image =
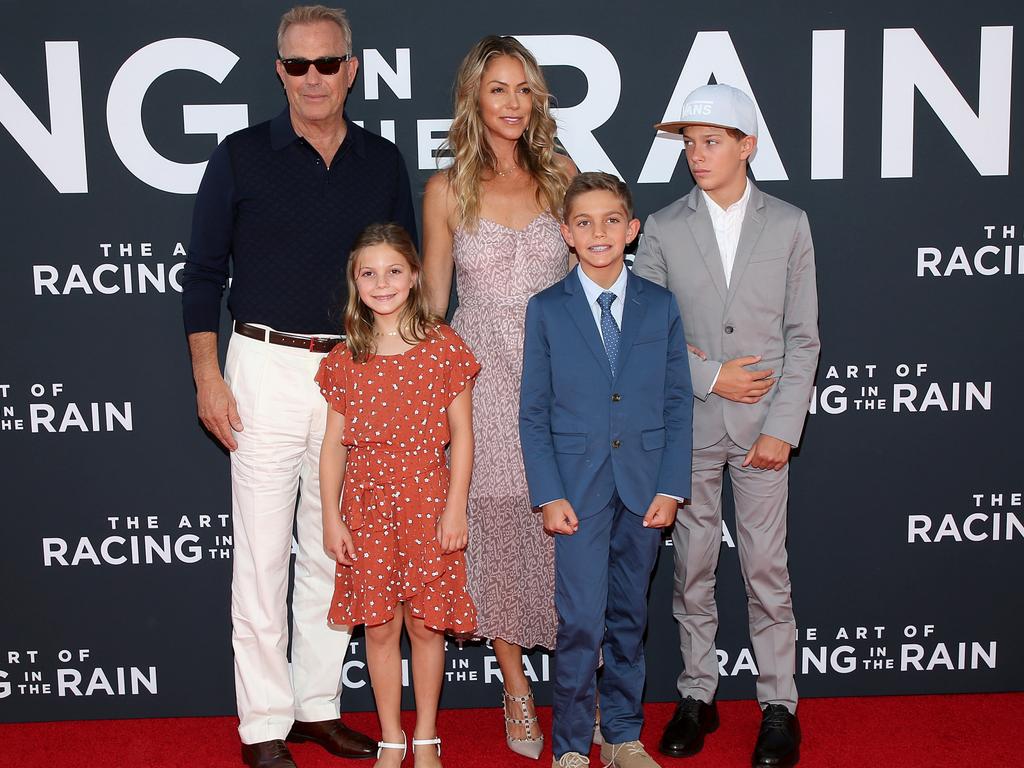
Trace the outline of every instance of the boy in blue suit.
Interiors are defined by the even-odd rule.
[[[574,768],[588,765],[595,713],[595,688],[599,688],[602,712],[602,762],[621,768],[649,768],[657,765],[639,742],[645,669],[643,647],[648,586],[664,528],[673,524],[678,503],[690,496],[692,397],[684,329],[674,296],[662,287],[629,273],[624,264],[624,248],[639,232],[627,185],[606,173],[583,173],[570,184],[565,197],[562,232],[580,262],[564,279],[533,297],[528,304],[520,412],[521,441],[532,504],[541,508],[545,530],[555,535],[556,603],[559,619],[554,675],[553,767]],[[601,650],[605,665],[599,686],[594,683]]]

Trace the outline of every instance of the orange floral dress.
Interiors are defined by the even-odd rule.
[[[329,406],[346,417],[342,441],[348,450],[340,515],[351,530],[357,552],[353,566],[337,565],[335,590],[327,622],[338,625],[378,625],[391,619],[402,601],[431,628],[463,634],[476,628],[476,609],[467,591],[464,551],[443,555],[436,538],[436,524],[445,507],[450,474],[444,451],[450,437],[446,408],[479,372],[480,365],[459,336],[447,325],[440,325],[431,337],[400,355],[373,355],[365,363],[356,363],[343,343],[325,357],[315,378]]]

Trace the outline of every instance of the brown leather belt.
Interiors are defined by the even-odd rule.
[[[304,349],[314,353],[328,353],[338,344],[342,342],[342,338],[307,337],[282,333],[241,322],[235,320],[234,327],[234,332],[246,337],[288,347]]]

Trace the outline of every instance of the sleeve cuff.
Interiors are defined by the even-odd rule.
[[[722,366],[720,365],[714,376],[710,385],[707,391],[704,396],[704,400],[711,394],[721,372]]]

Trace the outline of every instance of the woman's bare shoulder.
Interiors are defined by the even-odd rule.
[[[568,155],[556,154],[555,157],[559,167],[570,179],[578,175],[579,171],[575,163]]]
[[[447,171],[439,171],[430,176],[425,185],[424,195],[433,197],[442,200],[448,196],[450,188],[450,184]]]

